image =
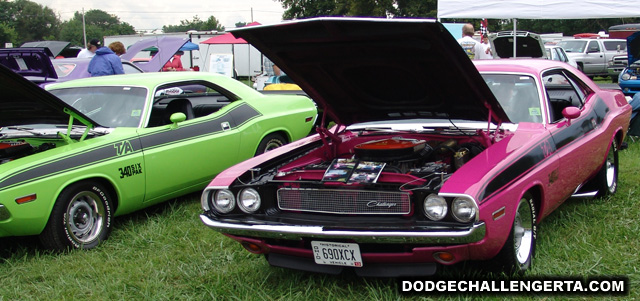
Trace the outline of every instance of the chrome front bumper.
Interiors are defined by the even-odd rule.
[[[349,239],[359,243],[429,244],[458,244],[478,242],[484,238],[486,233],[486,227],[484,221],[476,222],[468,228],[459,230],[455,229],[439,230],[430,229],[423,227],[405,231],[393,230],[363,230],[335,229],[326,229],[322,226],[296,225],[263,222],[259,223],[250,223],[238,220],[228,220],[222,221],[213,219],[202,213],[200,217],[203,223],[214,230],[223,233],[238,236],[295,240],[303,238],[342,239]]]

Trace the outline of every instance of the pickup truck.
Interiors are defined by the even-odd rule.
[[[622,39],[573,39],[560,41],[557,45],[563,48],[569,57],[575,60],[578,65],[578,69],[582,70],[588,77],[601,76],[611,76],[613,81],[617,79],[617,75],[609,75],[608,70],[609,61],[616,55],[626,55],[626,40]]]

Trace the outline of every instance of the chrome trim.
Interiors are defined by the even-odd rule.
[[[0,204],[0,221],[6,220],[10,218],[11,216],[10,212],[8,210],[4,205]]]
[[[592,198],[596,196],[597,195],[597,191],[592,191],[594,192],[575,193],[570,197],[574,198]]]
[[[438,195],[447,198],[452,198],[451,201],[458,197],[463,197],[471,199],[473,204],[474,204],[476,211],[476,216],[474,219],[475,223],[479,221],[480,209],[479,211],[478,201],[472,196],[468,194],[454,193],[438,193]]]
[[[344,239],[350,239],[358,243],[400,243],[457,244],[478,242],[484,238],[486,233],[486,226],[484,222],[476,222],[467,229],[458,231],[451,230],[415,231],[350,230],[346,229],[342,230],[324,230],[324,226],[309,226],[265,223],[256,224],[235,220],[225,222],[213,219],[204,214],[200,214],[200,218],[204,224],[214,230],[225,234],[263,238],[271,238],[297,240],[303,238]]]

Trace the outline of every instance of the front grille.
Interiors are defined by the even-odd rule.
[[[391,192],[360,190],[318,189],[288,188],[282,188],[277,191],[278,205],[281,210],[287,210],[326,213],[341,214],[388,214],[401,215],[410,213],[410,195],[406,192]]]

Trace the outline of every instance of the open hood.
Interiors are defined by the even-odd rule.
[[[180,50],[182,46],[189,42],[189,38],[181,37],[163,36],[165,37],[154,37],[141,40],[132,45],[128,48],[126,53],[121,56],[122,59],[129,61],[138,55],[138,53],[148,48],[154,47],[157,49],[157,53],[147,62],[136,65],[145,72],[157,72],[161,71],[163,66],[171,59],[176,52]]]
[[[51,61],[52,53],[48,48],[5,48],[0,50],[0,64],[25,77],[37,78],[41,80],[56,79],[57,75]]]
[[[500,122],[508,119],[492,93],[469,58],[444,26],[434,20],[355,18],[317,18],[264,26],[251,26],[232,31],[234,36],[243,38],[268,57],[325,110],[326,115],[337,123],[345,125],[361,122],[396,119],[430,118],[459,119]]]
[[[525,31],[516,31],[516,56],[520,58],[547,58],[545,47],[541,37],[537,34]],[[514,38],[513,31],[504,31],[502,32],[494,33],[489,35],[490,44],[494,54],[494,57],[499,58],[513,58],[514,42]]]
[[[57,124],[66,125],[69,123],[70,115],[74,117],[74,124],[79,125],[98,126],[98,124],[53,95],[4,66],[0,66],[0,90],[3,96],[0,99],[0,127],[11,126],[17,126],[35,124]]]
[[[70,42],[62,41],[35,41],[31,42],[27,42],[23,43],[20,47],[23,48],[44,47],[49,48],[52,54],[52,57],[56,57],[59,55],[69,46]]]
[[[628,62],[628,66],[629,66],[638,60],[640,60],[640,31],[638,31],[627,37],[627,44]]]

